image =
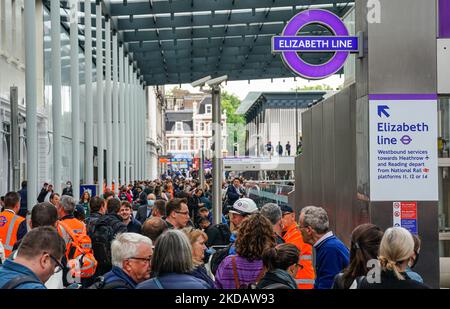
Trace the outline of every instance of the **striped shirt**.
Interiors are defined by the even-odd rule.
[[[243,285],[247,285],[252,283],[256,283],[257,278],[263,268],[263,263],[261,259],[257,260],[251,261],[243,257],[236,255],[236,267],[240,284]],[[232,261],[231,255],[225,258],[218,267],[215,278],[216,287],[220,289],[236,289],[235,281],[233,272]]]

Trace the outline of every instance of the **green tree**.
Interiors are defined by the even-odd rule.
[[[221,94],[221,104],[222,110],[226,110],[227,118],[227,123],[239,124],[243,124],[245,123],[245,119],[243,115],[240,115],[236,114],[236,111],[239,106],[241,102],[238,97],[232,94],[230,94],[225,91],[224,90]]]
[[[314,91],[327,90],[335,90],[330,85],[322,84],[323,85],[309,86],[299,86],[295,88],[292,89],[292,91],[305,91],[310,90]],[[339,87],[338,88],[339,90]]]
[[[232,156],[234,153],[234,146],[236,143],[239,144],[240,152],[242,153],[244,149],[245,145],[245,117],[242,115],[237,115],[236,111],[241,103],[238,97],[225,91],[221,92],[221,104],[222,110],[226,110],[227,120],[228,135],[227,142],[227,147],[229,155]]]

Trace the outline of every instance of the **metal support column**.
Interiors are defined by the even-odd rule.
[[[72,133],[72,182],[73,196],[77,201],[80,196],[80,122],[79,89],[79,58],[78,53],[79,49],[78,32],[78,0],[70,0],[70,60],[71,66],[70,70],[71,78],[71,97],[72,115],[71,119]]]
[[[131,178],[131,182],[134,182],[136,178],[136,165],[135,156],[136,152],[135,125],[135,114],[136,116],[135,109],[136,104],[135,95],[135,73],[132,71],[132,78],[131,87],[132,91],[131,96],[132,101],[131,108],[131,116],[132,120],[131,125],[131,133],[130,137],[131,143],[131,149],[132,155],[131,159],[132,169]],[[132,69],[133,71],[134,70],[134,66],[132,64]]]
[[[127,142],[128,150],[127,148],[128,154],[128,161],[127,170],[128,178],[128,182],[129,184],[132,180],[133,175],[132,170],[133,167],[132,162],[132,139],[133,123],[132,119],[133,115],[132,110],[133,112],[133,102],[132,97],[133,91],[132,82],[133,70],[132,66],[129,61],[128,64],[128,107],[127,105],[128,113],[128,128],[127,133],[128,135]]]
[[[145,160],[145,144],[146,146],[145,137],[145,114],[146,109],[144,105],[144,104],[143,86],[141,82],[139,85],[140,89],[140,120],[140,136],[141,140],[140,144],[141,150],[140,155],[141,153],[140,162],[140,178],[141,180],[145,179],[145,164],[144,166]]]
[[[85,184],[94,184],[93,151],[93,106],[92,83],[92,38],[91,1],[89,0],[85,0],[85,40],[85,73],[86,101],[86,115],[85,138]]]
[[[221,127],[221,104],[220,100],[221,90],[219,85],[213,85],[212,88],[212,121],[214,150],[213,163],[212,176],[213,174],[213,190],[212,194],[213,204],[213,224],[217,224],[221,223],[222,207],[222,190],[221,192],[223,178],[222,155]]]
[[[105,30],[106,52],[105,63],[106,67],[105,72],[105,104],[106,112],[105,110],[106,121],[105,119],[106,127],[106,161],[107,165],[106,172],[106,186],[111,187],[113,179],[112,168],[113,170],[113,162],[112,158],[113,148],[112,123],[112,102],[111,67],[111,34],[110,21],[108,17],[106,17]]]
[[[204,148],[205,147],[201,146],[200,154],[199,167],[199,178],[201,187],[204,191],[205,187],[205,182],[204,165]]]
[[[126,55],[125,60],[124,70],[125,76],[124,80],[125,90],[125,138],[124,142],[125,154],[124,167],[125,173],[124,171],[125,176],[124,180],[125,184],[129,184],[129,177],[130,179],[129,170],[130,172],[129,165],[129,159],[130,135],[129,131],[130,125],[130,120],[129,116],[130,108],[130,102],[129,95],[130,91],[129,82],[129,57],[130,56]]]
[[[36,45],[36,5],[35,1],[24,1],[24,24],[26,69],[25,70],[25,81],[26,121],[27,135],[26,144],[29,155],[27,155],[27,186],[28,190],[27,195],[27,206],[30,213],[37,200],[38,184],[37,182],[38,178],[37,172],[38,168],[38,159],[36,155],[31,154],[38,154],[37,119],[37,68]]]
[[[115,186],[114,190],[117,194],[119,186],[118,178],[119,170],[119,149],[120,145],[119,140],[119,122],[118,124],[119,116],[119,111],[118,78],[118,51],[117,34],[113,34],[113,105],[112,109],[113,123],[113,146],[112,159],[112,171],[113,179]]]
[[[137,106],[136,97],[136,88],[135,81],[136,83],[135,77],[136,77],[134,72],[133,71],[132,88],[133,89],[132,96],[133,100],[132,113],[132,121],[133,119],[132,128],[132,137],[131,135],[132,143],[132,152],[133,172],[133,177],[132,181],[135,181],[137,178],[137,168],[136,155],[137,151],[136,132],[136,104]],[[134,66],[133,64],[133,68],[134,70]]]
[[[98,134],[97,143],[98,169],[97,167],[98,177],[98,189],[99,195],[103,194],[104,172],[104,123],[103,114],[104,110],[103,105],[103,65],[102,22],[102,8],[100,2],[96,7],[96,66],[97,103],[97,114],[98,123],[97,134]]]
[[[10,141],[11,147],[11,160],[13,172],[12,177],[13,175],[12,190],[14,191],[19,190],[20,186],[20,129],[18,121],[19,120],[18,93],[18,87],[14,86],[15,87],[10,87],[10,98],[11,114],[10,118],[11,128],[11,137]]]
[[[124,46],[122,45],[119,49],[119,100],[120,102],[119,106],[120,130],[119,135],[119,139],[122,143],[125,139],[125,135],[124,132],[125,128],[124,121],[124,113],[125,109],[124,98],[124,51],[123,53]],[[124,175],[125,170],[124,165],[125,161],[124,159],[125,151],[125,147],[120,147],[119,157],[120,163],[120,184],[124,186]]]
[[[60,32],[60,0],[51,0],[51,56],[52,78],[52,108],[53,130],[53,174],[54,192],[61,193],[61,135],[61,81],[61,55]]]

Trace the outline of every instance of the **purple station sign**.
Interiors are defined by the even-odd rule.
[[[285,27],[281,36],[274,36],[272,39],[272,51],[281,53],[282,58],[285,64],[294,72],[300,76],[309,79],[322,79],[332,75],[339,71],[344,65],[351,51],[352,52],[358,52],[360,47],[358,37],[350,36],[348,30],[345,25],[338,16],[326,10],[318,9],[311,9],[299,13],[290,20]],[[325,63],[319,65],[307,63],[297,54],[300,52],[335,52],[330,60]],[[319,24],[326,27],[332,32],[333,36],[298,36],[297,33],[306,26],[312,24]]]
[[[358,51],[358,37],[346,37],[324,36],[309,36],[299,37],[277,36],[273,36],[273,51],[276,52],[290,51],[305,52],[326,52],[345,51],[354,52]]]

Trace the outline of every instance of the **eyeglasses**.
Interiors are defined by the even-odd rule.
[[[130,259],[139,260],[149,264],[151,263],[152,256],[150,256],[146,258],[136,257],[131,257],[127,259]]]
[[[189,211],[182,212],[180,211],[175,211],[176,213],[181,214],[186,216],[189,215]]]
[[[61,263],[53,256],[51,254],[47,253],[51,259],[55,262],[56,266],[55,265],[54,273],[57,273],[63,270],[64,268],[65,270],[65,266]]]

